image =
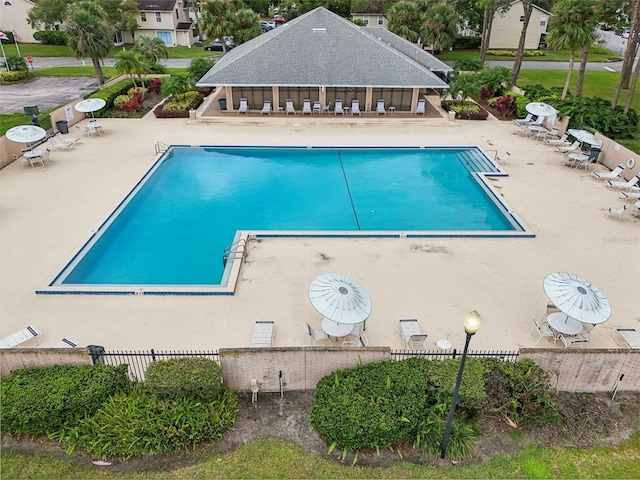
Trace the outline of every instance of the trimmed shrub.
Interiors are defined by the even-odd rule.
[[[512,117],[516,110],[517,105],[516,104],[517,101],[515,95],[505,95],[500,97],[490,98],[487,102],[489,106],[493,108],[498,115],[498,117],[503,119]]]
[[[148,90],[152,92],[159,93],[161,88],[162,83],[162,79],[158,78],[154,78],[149,84],[147,88]]]
[[[219,398],[214,401],[202,402],[192,398],[184,398],[178,401],[163,400],[138,388],[130,395],[117,395],[109,399],[99,411],[91,417],[80,420],[77,426],[56,437],[67,444],[67,451],[71,452],[76,448],[82,448],[103,458],[114,456],[126,459],[134,455],[147,454],[175,453],[193,448],[200,442],[220,438],[224,432],[234,424],[237,411],[237,400],[235,394],[229,389],[225,387],[220,390]],[[202,378],[194,377],[190,380],[197,384]]]
[[[400,440],[414,438],[427,409],[434,405],[440,404],[444,413],[443,422],[446,417],[449,403],[439,400],[443,398],[451,398],[459,366],[459,360],[429,361],[417,357],[399,362],[387,361],[369,364],[346,370],[340,370],[321,379],[317,386],[314,401],[309,418],[311,425],[333,447],[337,446],[347,450],[358,450],[362,448],[378,448],[390,446]],[[484,400],[483,376],[484,368],[478,361],[469,360],[463,376],[464,387],[460,392],[459,408],[464,411],[470,412]],[[423,433],[423,442],[432,443],[435,439],[426,440]]]
[[[225,390],[222,380],[222,369],[215,361],[200,357],[187,357],[153,362],[147,367],[145,385],[149,390],[160,398],[174,400],[185,398],[206,401],[217,400]]]
[[[14,71],[3,71],[1,74],[2,80],[9,82],[15,82],[24,80],[29,78],[29,72],[26,70],[18,70]]]
[[[123,103],[127,103],[130,101],[130,97],[127,95],[119,95],[114,99],[113,104],[116,107],[120,108]]]
[[[479,49],[481,45],[481,36],[457,36],[453,49]]]
[[[496,56],[500,56],[517,57],[517,50],[491,49],[486,52],[490,55]],[[547,54],[542,50],[525,50],[524,55],[526,57],[539,57],[544,56]]]
[[[147,88],[141,87],[131,87],[127,92],[127,96],[132,96],[136,93],[140,93],[144,99],[144,96],[145,98],[147,92]]]
[[[2,379],[1,387],[1,397],[0,422],[2,431],[10,433],[32,435],[48,434],[73,425],[81,418],[94,414],[107,399],[116,393],[129,391],[132,385],[126,374],[128,366],[124,365],[116,368],[104,365],[82,366],[62,365],[47,367],[28,368],[14,371]]]
[[[39,42],[44,44],[55,45],[67,45],[67,34],[65,31],[49,30],[45,30],[41,31],[34,32],[33,36],[35,40]]]

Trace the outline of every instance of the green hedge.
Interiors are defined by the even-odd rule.
[[[413,439],[422,418],[429,407],[442,402],[442,398],[451,398],[459,364],[456,360],[428,361],[417,357],[399,362],[387,361],[363,365],[347,370],[340,370],[321,379],[316,388],[314,403],[309,416],[311,425],[329,444],[348,450],[358,450],[364,448],[379,448],[389,446],[403,439]],[[483,369],[481,362],[469,360],[463,376],[464,387],[460,392],[459,407],[464,410],[471,410],[484,400]]]
[[[173,400],[183,398],[207,401],[217,400],[224,392],[225,388],[222,382],[222,369],[215,361],[206,358],[194,357],[192,358],[181,358],[155,362],[147,367],[145,385],[149,390],[160,397]]]
[[[28,70],[14,70],[10,71],[2,71],[1,76],[2,80],[9,82],[14,82],[21,81],[27,79],[30,75]]]
[[[27,368],[15,371],[3,378],[0,386],[1,394],[0,424],[2,432],[32,435],[48,434],[75,424],[82,417],[93,414],[114,394],[128,391],[131,387],[131,383],[126,374],[126,366],[116,368],[104,365],[86,366],[59,365],[48,367]]]
[[[65,31],[49,30],[40,31],[34,32],[33,36],[35,40],[39,42],[44,44],[55,45],[66,45],[68,36]]]

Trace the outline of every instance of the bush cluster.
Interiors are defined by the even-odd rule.
[[[476,35],[472,36],[461,36],[457,37],[453,49],[479,49],[481,45],[481,37]]]
[[[11,82],[15,82],[24,80],[28,78],[29,74],[28,70],[14,70],[10,71],[2,71],[1,76],[3,81]]]
[[[309,417],[311,425],[332,447],[341,447],[345,451],[390,446],[402,440],[409,440],[426,453],[438,453],[459,367],[459,360],[427,360],[415,357],[401,362],[385,361],[337,371],[321,379],[317,386],[313,405]],[[447,451],[451,457],[463,457],[469,455],[479,434],[475,421],[481,411],[507,415],[515,421],[525,424],[556,421],[558,412],[549,387],[547,374],[531,360],[512,363],[489,359],[468,359],[465,369],[454,423]]]
[[[126,374],[126,366],[116,368],[104,365],[86,366],[58,365],[49,367],[28,368],[14,371],[3,379],[1,385],[1,395],[0,424],[3,432],[32,435],[48,434],[75,424],[83,417],[94,414],[110,396],[131,390],[131,383]]]
[[[309,417],[312,427],[333,447],[341,447],[346,451],[390,446],[403,439],[414,440],[425,411],[434,404],[444,404],[444,410],[448,409],[458,367],[458,361],[428,361],[417,357],[399,362],[387,361],[363,365],[350,369],[338,371],[321,379],[317,386],[314,401]],[[459,404],[462,409],[470,409],[484,399],[482,364],[470,360],[464,375],[465,388],[461,390]],[[430,443],[438,441],[432,438]]]
[[[57,432],[53,437],[66,442],[68,452],[80,447],[103,458],[114,456],[126,459],[134,455],[147,454],[173,453],[193,448],[200,442],[219,438],[234,423],[237,410],[237,398],[229,388],[222,384],[219,366],[210,359],[181,358],[155,362],[148,367],[146,382],[137,385],[130,394],[115,395],[91,416],[82,419],[72,428]]]
[[[517,50],[490,49],[486,52],[490,55],[496,56],[500,56],[517,57]],[[539,57],[544,56],[547,54],[542,50],[525,50],[524,55],[526,57]]]
[[[163,111],[185,111],[189,110],[196,99],[198,98],[199,94],[197,91],[190,91],[183,94],[178,95],[173,98],[168,102],[163,105]]]
[[[58,31],[56,30],[46,30],[34,32],[33,36],[35,40],[39,42],[44,44],[55,45],[67,45],[67,33],[63,30]]]
[[[610,138],[615,139],[633,138],[638,126],[639,118],[638,113],[631,108],[626,116],[621,105],[612,110],[610,101],[597,97],[577,97],[569,93],[565,99],[561,99],[562,91],[561,87],[547,88],[541,85],[523,85],[527,97],[518,101],[517,116],[524,116],[526,112],[525,105],[532,101],[548,103],[557,109],[559,117],[570,116],[569,128],[577,128],[597,131]]]

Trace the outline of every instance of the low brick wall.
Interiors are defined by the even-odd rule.
[[[298,390],[314,390],[320,379],[336,370],[354,367],[361,363],[370,363],[390,359],[390,347],[346,348],[324,347],[289,347],[287,348],[268,348],[220,349],[219,356],[225,384],[235,390],[244,391],[250,390],[251,380],[255,378],[262,392],[280,392],[280,373],[281,371],[285,391]]]
[[[634,391],[640,391],[640,351],[636,350],[606,349],[546,349],[520,348],[520,358],[529,358],[551,375],[550,382],[557,390],[575,392],[605,392],[613,390],[621,375],[625,375],[619,386],[619,390]]]
[[[89,365],[93,364],[87,348],[13,348],[11,349],[0,349],[0,378],[4,377],[14,370],[32,367],[39,367],[55,365]]]

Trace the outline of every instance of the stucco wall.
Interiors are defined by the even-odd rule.
[[[494,17],[489,45],[489,49],[517,49],[523,24],[519,18],[525,13],[521,2],[512,5],[510,9],[504,14],[497,12]],[[541,33],[546,33],[549,15],[541,10],[534,8],[531,17],[527,30],[525,45],[525,49],[538,49]],[[548,18],[544,26],[540,26],[540,20],[544,17]]]

